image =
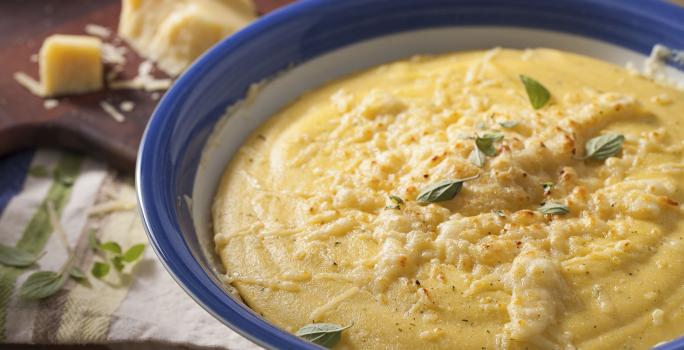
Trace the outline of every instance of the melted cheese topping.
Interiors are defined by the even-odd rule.
[[[684,231],[682,227],[683,139],[684,93],[591,58],[545,49],[521,51],[495,50],[416,58],[380,66],[326,85],[302,96],[255,132],[231,161],[218,190],[213,209],[216,246],[231,282],[248,305],[279,326],[292,331],[312,321],[355,325],[344,332],[340,348],[395,349],[586,349],[645,348],[684,333]],[[422,188],[442,179],[464,178],[479,174],[454,199],[423,206],[414,201]],[[607,132],[625,134],[623,151],[603,161],[579,160],[587,140]],[[495,157],[487,157],[482,169],[468,160],[476,135],[497,131],[504,135]],[[553,97],[541,110],[532,109],[518,74],[529,75],[548,87]],[[562,216],[544,215],[535,210],[547,199],[566,204],[571,212]],[[397,210],[389,195],[400,196],[404,201]],[[513,129],[500,126],[503,121],[518,121]]]

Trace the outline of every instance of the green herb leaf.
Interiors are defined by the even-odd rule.
[[[125,264],[123,261],[121,256],[114,256],[111,260],[112,264],[115,268],[117,271],[121,271],[124,269],[125,265]]]
[[[45,166],[41,165],[37,165],[28,170],[28,174],[35,177],[46,177],[50,175],[49,171]]]
[[[569,213],[569,208],[566,206],[560,203],[551,201],[547,201],[537,210],[544,214],[555,215],[564,215]]]
[[[326,323],[316,323],[307,325],[298,330],[295,334],[298,336],[316,344],[331,349],[340,341],[342,331],[351,327],[352,325],[344,327],[336,324]]]
[[[145,249],[145,244],[137,244],[132,246],[128,249],[126,251],[121,257],[124,262],[132,262],[140,258],[142,255]]]
[[[622,148],[625,139],[623,135],[611,133],[592,138],[585,143],[585,155],[583,159],[587,159],[590,158],[598,160],[604,160],[618,153]]]
[[[476,138],[475,142],[478,149],[483,153],[488,156],[494,156],[498,153],[494,145],[495,143],[503,139],[503,134],[488,134],[483,135]]]
[[[509,129],[512,128],[516,127],[519,123],[518,122],[513,120],[508,120],[510,121],[505,121],[499,122],[499,124],[501,127]]]
[[[404,203],[403,199],[397,196],[393,195],[389,195],[389,197],[391,201],[393,204],[391,205],[386,207],[386,209],[395,209],[399,210]]]
[[[79,281],[83,280],[87,278],[86,274],[80,269],[77,267],[73,267],[69,272],[70,277],[74,279],[75,280]]]
[[[96,251],[100,249],[100,243],[96,236],[96,234],[95,230],[90,230],[88,236],[89,246],[90,244],[91,249],[95,250]]]
[[[548,90],[541,84],[537,81],[530,77],[525,75],[520,75],[520,79],[524,86],[530,102],[534,109],[539,109],[546,105],[550,98],[550,94]]]
[[[462,179],[448,179],[440,181],[429,186],[420,193],[416,199],[421,204],[440,202],[452,199],[459,193],[462,188],[464,182],[477,178],[479,175],[473,177]]]
[[[27,251],[21,249],[0,244],[0,263],[7,266],[18,267],[26,267],[32,265],[39,257]]]
[[[19,293],[20,297],[27,299],[42,299],[51,296],[61,289],[66,280],[66,275],[51,271],[39,271],[30,275],[24,283],[20,286]]]
[[[119,255],[122,253],[122,249],[120,245],[118,243],[111,241],[103,243],[99,245],[99,247],[102,251],[107,251],[117,255]]]
[[[506,217],[506,215],[504,211],[502,210],[496,210],[494,211],[495,215],[496,215],[500,217]]]
[[[101,262],[95,262],[91,269],[91,274],[95,277],[99,279],[104,277],[109,273],[110,269],[110,268],[109,264]]]
[[[471,163],[478,167],[482,168],[484,165],[486,159],[486,155],[477,147],[473,147],[473,149],[470,154],[468,158]]]
[[[555,185],[554,183],[550,182],[544,182],[546,183],[542,183],[543,190],[545,195],[548,195],[551,191]]]

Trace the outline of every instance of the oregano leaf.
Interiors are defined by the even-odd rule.
[[[106,242],[102,243],[99,245],[99,249],[103,251],[107,251],[117,255],[119,255],[122,253],[122,249],[120,245],[118,243],[111,241]]]
[[[557,202],[551,201],[546,201],[542,206],[538,208],[538,212],[539,211],[544,214],[555,215],[564,215],[569,213],[569,208],[565,205]]]
[[[104,277],[109,273],[110,269],[110,268],[109,264],[102,262],[97,261],[99,262],[95,262],[91,269],[91,274],[95,277],[99,279],[103,278]]]
[[[123,270],[125,266],[125,262],[122,260],[121,256],[114,256],[111,260],[112,264],[117,271],[121,271]]]
[[[329,349],[333,348],[340,340],[342,331],[351,327],[353,325],[345,326],[329,323],[316,323],[314,324],[309,324],[299,329],[295,334],[302,338]]]
[[[625,138],[622,134],[610,133],[595,137],[587,141],[585,145],[585,155],[583,159],[587,159],[589,158],[599,160],[604,160],[618,153],[622,148]]]
[[[450,179],[442,180],[426,187],[416,198],[417,201],[422,204],[439,202],[453,199],[460,191],[464,182],[477,178],[479,175],[473,177],[462,179]]]
[[[405,204],[404,203],[404,200],[401,198],[395,195],[389,195],[389,198],[392,203],[392,205],[387,206],[386,209],[397,209],[397,210],[401,209],[401,205]]]
[[[486,155],[477,147],[473,147],[473,149],[470,154],[468,158],[471,163],[478,167],[482,168],[484,165],[486,159]]]
[[[17,267],[26,267],[31,265],[36,262],[39,257],[27,251],[21,249],[0,244],[0,264],[8,266]]]
[[[79,268],[78,267],[74,267],[70,269],[69,274],[72,279],[79,281],[83,280],[87,278],[86,274]]]
[[[519,123],[517,121],[511,120],[507,120],[509,121],[503,121],[498,123],[501,127],[509,129],[516,127]]]
[[[51,271],[39,271],[30,275],[22,285],[19,290],[19,296],[25,299],[42,299],[51,296],[61,289],[67,278],[63,274]]]
[[[496,148],[494,146],[495,143],[503,139],[503,135],[498,133],[492,134],[488,133],[481,136],[479,136],[475,139],[475,143],[477,147],[480,151],[486,155],[491,157],[496,156],[497,152]]]
[[[142,255],[145,249],[145,244],[137,244],[132,246],[128,249],[126,251],[121,257],[121,259],[125,262],[132,262],[140,258]]]
[[[530,77],[525,75],[519,75],[520,79],[524,86],[530,102],[534,109],[539,109],[546,105],[550,98],[550,93],[542,84]]]

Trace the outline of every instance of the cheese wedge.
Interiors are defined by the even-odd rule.
[[[119,26],[119,35],[123,38],[141,55],[156,62],[158,67],[171,76],[176,76],[186,69],[201,54],[220,40],[240,29],[257,17],[251,0],[122,0],[122,9]]]
[[[103,69],[101,51],[102,41],[98,38],[89,36],[73,35],[63,35],[59,34],[50,36],[44,42],[39,53],[40,78],[44,96],[53,96],[82,93],[100,90],[103,85]]]

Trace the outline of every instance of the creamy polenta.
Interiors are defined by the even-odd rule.
[[[228,166],[214,200],[213,217],[216,249],[226,270],[225,281],[235,287],[246,304],[277,325],[292,332],[309,323],[332,323],[347,327],[337,349],[644,349],[684,334],[684,221],[680,204],[684,199],[684,93],[607,63],[574,54],[546,49],[521,51],[496,49],[418,58],[383,65],[328,84],[302,96],[253,133]],[[520,75],[540,84],[551,96],[540,104],[527,90]],[[598,137],[611,137],[615,147],[601,157],[591,153]]]

